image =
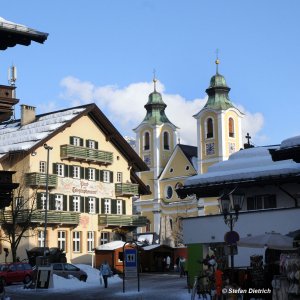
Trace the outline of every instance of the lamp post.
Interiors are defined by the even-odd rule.
[[[45,210],[45,214],[44,231],[44,257],[45,255],[46,247],[47,229],[47,215],[49,199],[49,190],[48,186],[49,182],[49,163],[50,151],[54,148],[50,146],[49,147],[46,143],[43,145],[46,150],[47,150],[47,161],[46,178],[46,197]]]
[[[237,232],[233,231],[234,225],[237,221],[238,220],[239,212],[242,208],[245,196],[244,194],[238,194],[231,192],[230,193],[222,196],[218,199],[219,203],[220,211],[223,215],[225,224],[228,225],[229,229],[230,229],[229,233],[225,233],[225,241],[230,244],[231,267],[232,277],[233,279],[234,261],[234,257],[233,248],[234,244],[238,241],[239,238]]]

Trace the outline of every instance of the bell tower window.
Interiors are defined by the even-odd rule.
[[[170,150],[169,139],[169,134],[168,132],[164,132],[163,136],[164,150]]]
[[[233,118],[229,118],[229,137],[234,137],[235,133],[234,135],[234,122]]]
[[[208,118],[207,121],[206,126],[207,124],[206,133],[206,138],[212,138],[213,136],[213,122],[212,118]]]
[[[150,150],[150,136],[149,132],[145,132],[144,137],[144,150]]]

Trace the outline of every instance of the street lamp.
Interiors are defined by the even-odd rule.
[[[50,146],[49,147],[46,143],[43,145],[46,150],[47,150],[47,161],[46,178],[46,197],[45,210],[45,214],[44,231],[44,257],[45,255],[46,247],[47,229],[47,215],[49,199],[49,190],[48,186],[49,180],[49,161],[50,151],[54,148]]]
[[[238,220],[239,212],[242,208],[245,196],[244,194],[238,194],[233,191],[228,194],[224,194],[218,199],[220,210],[224,217],[224,220],[225,224],[229,226],[230,231],[225,234],[225,241],[230,244],[231,267],[232,273],[233,277],[234,261],[233,246],[239,239],[238,233],[234,231],[233,230],[234,225],[237,221]]]

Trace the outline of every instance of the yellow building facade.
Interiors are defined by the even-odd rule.
[[[219,213],[218,200],[214,198],[200,199],[189,197],[185,199],[180,199],[175,191],[189,177],[200,173],[204,173],[214,164],[220,161],[227,160],[230,154],[242,148],[242,119],[243,115],[231,102],[228,95],[230,90],[223,76],[219,74],[217,69],[216,74],[211,78],[209,86],[206,91],[208,99],[204,107],[195,115],[197,130],[197,147],[178,144],[177,135],[177,127],[170,122],[165,113],[166,105],[163,101],[162,96],[156,91],[154,82],[154,92],[150,94],[146,106],[146,116],[142,122],[135,130],[137,152],[149,167],[149,171],[140,173],[140,178],[150,189],[152,193],[135,201],[135,205],[138,211],[149,219],[150,223],[143,231],[153,231],[159,234],[161,243],[177,246],[181,244],[181,238],[180,233],[181,229],[180,218]],[[190,122],[193,122],[192,116]]]
[[[12,222],[11,209],[19,209],[19,216],[16,220],[20,227],[27,221],[29,210],[33,208],[30,221],[32,225],[30,230],[24,235],[19,246],[17,255],[22,259],[26,258],[26,250],[35,247],[44,247],[46,230],[46,247],[58,247],[64,250],[68,261],[75,263],[92,263],[94,248],[109,241],[121,239],[138,227],[147,225],[146,217],[132,214],[132,197],[144,192],[146,188],[135,174],[139,171],[145,171],[149,168],[145,164],[96,105],[92,104],[36,116],[34,107],[22,106],[21,119],[0,124],[0,170],[15,170],[14,181],[20,184],[19,189],[15,193],[12,205],[1,212],[1,224]],[[9,244],[4,241],[5,231],[1,230],[1,248],[9,248]],[[4,261],[4,254],[1,252],[1,261]],[[44,217],[47,210],[47,218]],[[49,168],[47,173],[47,164]],[[47,224],[45,229],[45,220]]]

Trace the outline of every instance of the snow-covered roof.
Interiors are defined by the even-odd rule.
[[[157,248],[161,246],[160,244],[152,244],[154,245],[145,246],[142,248],[146,251],[147,251]]]
[[[296,163],[292,160],[288,160],[273,162],[271,156],[267,147],[259,147],[255,148],[252,148],[241,150],[231,155],[228,160],[210,166],[207,173],[194,176],[191,177],[186,180],[184,185],[185,187],[189,186],[222,182],[238,180],[254,180],[262,177],[292,174],[300,174],[300,165]]]
[[[64,125],[64,124],[72,119],[86,108],[72,108],[67,110],[56,112],[51,113],[43,115],[37,116],[35,121],[26,125],[22,126],[20,120],[11,121],[4,123],[0,124],[0,158],[8,152],[13,151],[28,150],[45,138],[54,131],[58,129]]]
[[[96,246],[96,250],[113,250],[123,247],[125,243],[126,242],[122,241],[117,240],[119,241],[114,241],[101,245],[97,247]]]
[[[281,143],[280,148],[283,149],[287,148],[292,147],[300,146],[300,135],[298,136],[293,137],[283,140]]]

